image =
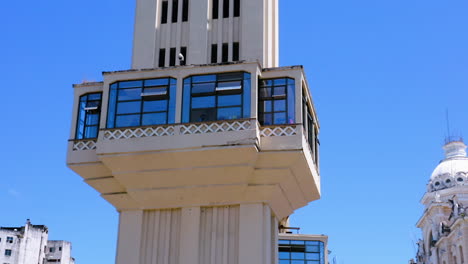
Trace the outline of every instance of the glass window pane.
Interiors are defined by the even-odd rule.
[[[273,81],[271,80],[261,80],[261,84],[260,84],[262,87],[271,86],[273,85]]]
[[[118,99],[119,101],[134,100],[140,100],[141,98],[141,88],[136,88],[138,89],[129,89],[119,90],[119,94]]]
[[[250,74],[246,73],[244,75],[243,100],[243,117],[246,118],[250,118],[251,116],[251,93],[252,93],[251,89],[251,85]]]
[[[136,115],[127,115],[117,116],[116,119],[116,127],[124,127],[139,126],[140,124],[140,115],[138,114]]]
[[[305,241],[306,245],[319,245],[320,243],[320,241],[306,241],[306,243]]]
[[[279,240],[278,244],[281,244],[279,245],[284,244],[289,245],[290,244],[290,240]]]
[[[94,93],[92,94],[88,94],[88,101],[96,100],[100,101],[101,99],[101,93]]]
[[[271,88],[263,88],[261,89],[260,90],[260,95],[259,93],[260,98],[267,98],[272,97],[271,90]]]
[[[145,88],[143,91],[143,98],[147,98],[149,96],[163,96],[167,95],[167,87],[152,87],[150,88]]]
[[[159,86],[168,85],[169,83],[169,79],[165,78],[161,79],[157,79],[145,80],[144,83],[145,87],[152,86]]]
[[[233,73],[228,73],[218,74],[218,81],[223,81],[238,80],[242,80],[243,78],[243,72],[235,72]]]
[[[108,112],[107,121],[107,128],[114,128],[115,115],[117,95],[117,91],[115,89],[111,89],[110,91],[109,98]]]
[[[143,104],[143,111],[146,112],[154,112],[167,111],[167,107],[168,103],[167,100],[159,100],[155,101],[144,101]]]
[[[274,124],[286,124],[286,113],[284,112],[280,113],[274,113]]]
[[[141,87],[143,83],[141,80],[139,81],[133,81],[119,82],[119,88],[126,88]]]
[[[87,114],[86,121],[86,125],[97,125],[99,122],[99,113],[95,113],[93,114]]]
[[[306,245],[306,251],[309,252],[319,252],[319,246],[317,245]]]
[[[167,122],[167,114],[165,113],[153,113],[151,114],[143,114],[142,120],[142,124],[143,126],[152,125],[157,125],[166,124]]]
[[[305,261],[303,260],[293,260],[292,259],[291,264],[305,264]]]
[[[281,78],[279,79],[275,79],[274,81],[274,85],[277,86],[282,85],[286,85],[286,83],[287,79],[285,78]]]
[[[171,84],[169,90],[169,99],[168,118],[168,123],[172,124],[175,123],[176,103],[176,92],[177,88],[176,81],[175,79],[171,79]]]
[[[290,260],[289,259],[287,260],[279,260],[279,264],[290,264]]]
[[[214,92],[215,90],[215,84],[214,82],[212,83],[207,83],[193,84],[192,87],[192,94],[201,93],[207,93]]]
[[[263,104],[263,112],[272,112],[273,110],[272,105],[273,105],[271,100],[267,100],[269,101],[264,101]]]
[[[241,108],[239,107],[233,107],[229,108],[220,108],[218,109],[218,113],[217,120],[227,120],[240,119],[241,117]]]
[[[288,122],[289,124],[293,124],[296,122],[295,119],[295,86],[293,82],[292,84],[288,85],[287,97],[288,103]],[[291,82],[289,79],[288,82]]]
[[[320,260],[320,254],[318,253],[306,253],[306,259],[309,260]]]
[[[130,102],[124,102],[118,103],[117,108],[117,114],[118,114],[139,113],[141,110],[141,101],[134,101]]]
[[[320,261],[306,261],[307,264],[320,264]]]
[[[203,75],[201,76],[194,76],[192,77],[192,81],[193,83],[208,82],[215,82],[216,80],[216,75]]]
[[[210,108],[215,107],[215,96],[207,96],[203,97],[193,97],[192,100],[192,109],[205,108]]]
[[[273,125],[273,115],[271,114],[264,114],[261,121],[260,122],[264,125]]]
[[[216,119],[216,109],[214,108],[210,108],[206,109],[196,109],[191,111],[191,117],[190,122],[198,122],[215,121]]]
[[[191,94],[190,92],[191,88],[190,81],[189,83],[190,78],[184,80],[184,86],[182,104],[182,121],[183,123],[187,123],[190,122],[190,112]],[[170,98],[171,100],[175,100],[176,99],[171,96]],[[172,94],[172,89],[171,92]]]
[[[275,100],[274,103],[274,111],[277,112],[282,111],[286,111],[286,100]]]
[[[278,252],[279,256],[279,259],[290,259],[290,253],[288,252]]]
[[[274,96],[285,96],[286,94],[286,86],[281,86],[277,87],[274,87]]]
[[[98,126],[89,126],[91,127],[86,127],[85,132],[85,138],[96,138],[98,133]]]
[[[291,259],[300,259],[304,260],[305,258],[305,253],[301,252],[291,252]]]
[[[227,90],[237,90],[242,88],[242,84],[241,81],[231,81],[229,82],[219,82],[217,88],[218,91]]]
[[[241,105],[241,101],[242,97],[241,95],[229,95],[227,96],[218,96],[218,107],[229,106],[236,106]]]

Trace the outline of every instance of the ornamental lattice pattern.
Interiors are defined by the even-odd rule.
[[[261,128],[261,130],[260,135],[263,137],[268,137],[287,136],[293,136],[297,134],[296,130],[296,126],[280,126],[276,127],[267,127]]]
[[[96,149],[96,140],[82,140],[74,142],[73,149],[73,151],[89,150],[93,150]]]
[[[183,135],[199,134],[214,133],[220,132],[239,131],[246,130],[250,129],[251,125],[251,121],[238,121],[230,122],[225,122],[216,123],[202,124],[195,124],[181,125],[180,130],[180,134]]]
[[[139,138],[150,137],[171,136],[175,134],[175,126],[162,126],[160,127],[155,127],[137,128],[133,128],[113,130],[108,130],[104,132],[104,139],[110,140],[119,139],[124,139]]]

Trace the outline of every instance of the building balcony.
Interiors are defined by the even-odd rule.
[[[318,163],[318,127],[307,89],[303,87],[302,69],[288,69],[287,79],[264,79],[249,77],[263,71],[264,76],[279,74],[284,78],[285,72],[279,71],[275,73],[258,69],[256,65],[246,64],[242,74],[226,74],[221,78],[233,78],[232,76],[244,76],[242,80],[217,80],[214,86],[208,80],[213,74],[190,79],[185,76],[201,76],[191,72],[176,78],[157,78],[153,75],[169,76],[180,75],[181,68],[173,73],[154,71],[151,76],[141,76],[142,72],[119,73],[111,74],[110,79],[100,83],[86,84],[75,87],[75,120],[71,135],[75,138],[69,141],[67,165],[119,210],[173,208],[183,206],[226,205],[254,202],[268,203],[279,218],[287,216],[297,209],[320,197],[320,181]],[[230,65],[214,71],[221,72],[237,70],[238,65]],[[215,107],[205,107],[214,97]],[[302,96],[286,96],[286,86],[289,94]],[[160,124],[144,125],[153,121]],[[199,123],[193,121],[207,118]],[[147,83],[151,83],[152,87],[146,88]]]

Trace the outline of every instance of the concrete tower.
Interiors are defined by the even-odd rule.
[[[460,140],[448,142],[444,147],[445,153],[445,159],[441,161],[432,174],[429,182],[427,191],[421,201],[425,208],[423,215],[417,224],[417,228],[421,228],[423,239],[418,242],[419,247],[416,262],[419,264],[461,264],[465,263],[468,252],[468,218],[466,217],[468,212],[468,160],[466,150],[466,145]]]
[[[67,164],[119,211],[120,219],[116,263],[121,264],[221,264],[269,264],[277,262],[277,245],[278,223],[299,208],[320,197],[318,121],[302,66],[278,67],[278,0],[137,0],[132,69],[103,73],[103,82],[74,84],[75,98],[67,160]]]

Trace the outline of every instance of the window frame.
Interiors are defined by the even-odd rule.
[[[131,80],[123,80],[112,83],[109,86],[109,96],[107,112],[106,129],[116,129],[132,127],[158,126],[171,124],[175,123],[175,107],[176,101],[177,79],[172,77],[160,77],[158,78]],[[165,122],[161,124],[144,124],[144,114],[159,114],[161,113],[166,113]],[[138,115],[138,124],[134,126],[118,126],[118,116],[135,116]],[[139,112],[119,113],[119,103],[133,103],[139,102]],[[145,111],[145,102],[153,102],[155,101],[166,101],[166,105],[164,110],[156,111]],[[122,90],[136,90],[140,90],[139,95],[132,99],[121,99],[119,100]],[[128,87],[120,88],[120,83],[130,83],[133,82],[139,82],[142,84],[138,86],[137,85]],[[150,92],[145,93],[145,89],[166,89],[165,94],[157,91],[152,93]],[[166,78],[166,84],[162,85],[153,85],[147,84],[145,83],[153,81],[155,82],[164,81]]]
[[[79,140],[88,139],[94,139],[98,137],[99,132],[101,115],[102,101],[102,92],[91,92],[79,96],[77,117],[75,133],[75,139]],[[88,115],[91,114],[97,114],[97,124],[88,125]],[[96,127],[96,134],[93,136],[88,136],[86,135],[88,127]],[[89,102],[99,102],[97,106],[87,107]],[[93,95],[99,95],[99,99],[89,100],[89,96]],[[84,113],[83,124],[82,128],[80,122],[82,113]],[[85,106],[82,110],[82,103],[85,102]],[[84,101],[83,100],[86,97]]]
[[[5,249],[4,255],[8,257],[11,257],[12,255],[12,250],[10,249]]]
[[[295,108],[296,103],[295,100],[295,91],[296,87],[295,80],[291,77],[277,77],[271,78],[259,79],[258,90],[258,115],[259,123],[263,126],[292,125],[296,123]],[[279,110],[275,111],[275,101],[282,101],[285,100],[285,105],[284,110]],[[285,116],[285,122],[275,122],[275,114],[279,114],[284,112]],[[284,86],[284,94],[275,95],[275,88],[279,88]],[[271,111],[266,111],[264,106],[266,101],[271,101]],[[263,96],[262,92],[265,88],[270,90],[269,95],[271,96]],[[271,123],[265,123],[265,115],[271,115]],[[275,85],[276,81],[280,81],[284,80],[285,84],[281,84]],[[269,82],[271,82],[271,85],[265,84]],[[292,85],[292,88],[290,89],[289,85]]]
[[[216,73],[211,74],[195,75],[185,77],[183,82],[182,115],[182,123],[214,122],[218,121],[235,120],[247,118],[250,118],[251,112],[250,100],[251,96],[251,75],[249,72],[239,71],[234,72]],[[227,119],[219,119],[219,109],[227,109],[229,108],[239,108],[240,110],[239,118]],[[207,98],[210,97],[214,97],[214,106],[202,108],[193,108],[193,98]],[[214,119],[206,120],[194,120],[194,111],[201,110],[207,110],[211,109],[213,112]],[[240,95],[240,104],[236,105],[228,104],[230,105],[220,105],[220,100],[224,96],[232,96],[234,95]],[[213,84],[213,90],[208,92],[194,92],[193,89],[198,85]],[[220,87],[220,83],[229,83],[232,82],[240,82],[240,88],[226,88]],[[222,79],[223,75],[228,75],[230,74],[238,74],[243,78]],[[195,81],[192,79],[199,77],[205,77],[209,78],[213,76],[215,80],[199,81]]]

